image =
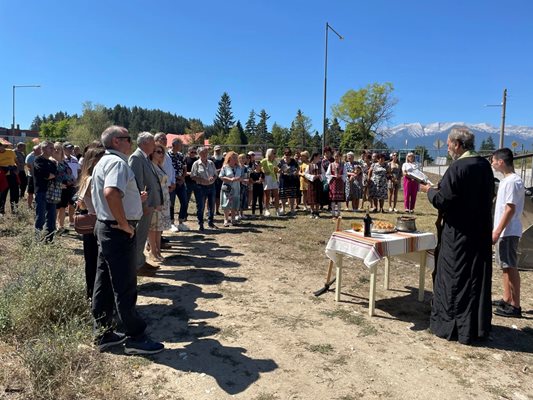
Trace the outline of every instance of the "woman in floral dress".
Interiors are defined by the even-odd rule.
[[[398,192],[401,185],[402,170],[398,160],[398,154],[395,152],[391,154],[391,160],[388,164],[389,173],[390,173],[388,186],[389,190],[389,212],[397,212],[396,206],[397,202]]]
[[[165,158],[166,149],[160,144],[156,144],[154,151],[149,157],[153,165],[153,168],[159,180],[160,185],[162,189],[163,199],[163,204],[154,210],[149,230],[148,240],[150,247],[150,255],[153,261],[163,261],[164,259],[161,253],[161,240],[162,232],[171,228],[170,211],[170,195],[168,190],[165,190],[169,187],[168,177],[164,171],[163,166]]]
[[[356,179],[355,171],[356,167],[360,165],[354,160],[354,152],[348,152],[346,156],[347,158],[345,164],[347,176],[346,185],[345,190],[346,188],[346,206],[348,210],[350,201],[352,202],[352,207],[353,211],[357,211],[359,204],[359,198],[362,197],[358,186],[355,186],[360,182],[356,182],[355,177]]]
[[[329,185],[329,196],[331,204],[331,212],[334,219],[340,216],[340,204],[345,201],[345,183],[347,178],[345,164],[341,160],[341,153],[337,151],[334,155],[334,161],[329,164],[326,175]]]
[[[373,205],[372,212],[377,212],[379,207],[379,212],[384,212],[384,203],[388,196],[387,180],[388,174],[388,170],[385,161],[385,155],[380,153],[377,157],[378,162],[374,163],[370,169],[368,174],[369,180],[373,183],[370,187],[370,196]]]
[[[242,172],[238,162],[238,155],[233,151],[231,151],[226,154],[223,166],[219,175],[223,182],[221,193],[220,205],[224,212],[224,226],[227,227],[236,223],[236,218],[240,205],[241,172]]]

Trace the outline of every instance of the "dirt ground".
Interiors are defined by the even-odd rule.
[[[149,323],[149,332],[153,338],[164,342],[167,349],[161,354],[143,359],[129,357],[132,378],[131,383],[140,395],[148,399],[376,399],[533,399],[533,271],[522,272],[522,319],[493,318],[493,332],[489,341],[472,346],[466,346],[436,338],[428,331],[432,280],[427,274],[424,302],[417,301],[418,270],[416,265],[394,260],[391,269],[391,290],[383,290],[383,265],[378,268],[376,316],[368,317],[369,272],[360,261],[346,260],[341,303],[335,303],[333,290],[317,298],[312,293],[323,286],[327,267],[324,247],[335,225],[328,217],[314,223],[301,213],[296,218],[264,219],[243,222],[240,226],[216,231],[178,233],[171,236],[172,248],[164,253],[167,257],[156,277],[139,279],[139,310]],[[500,298],[500,272],[496,268],[493,278],[493,298]],[[345,213],[344,228],[362,214]],[[115,357],[125,357],[118,350]]]

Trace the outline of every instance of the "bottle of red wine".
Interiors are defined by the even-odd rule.
[[[363,217],[364,227],[364,236],[367,237],[371,237],[372,218],[370,217],[368,206],[366,209],[366,214],[364,218]]]

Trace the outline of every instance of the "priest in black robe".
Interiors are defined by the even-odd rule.
[[[474,340],[486,338],[490,332],[492,314],[491,301],[492,253],[492,205],[494,194],[494,179],[490,162],[474,152],[474,135],[466,128],[453,128],[448,137],[448,152],[454,160],[445,173],[438,188],[422,185],[420,190],[427,192],[429,201],[443,214],[443,226],[440,249],[436,263],[436,272],[434,284],[434,294],[430,322],[430,329],[435,335],[450,340],[457,340],[461,343],[468,344]]]

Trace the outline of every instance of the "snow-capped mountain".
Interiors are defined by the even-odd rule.
[[[424,125],[417,123],[408,123],[399,125],[381,130],[377,137],[381,139],[391,148],[412,148],[419,145],[424,146],[429,149],[433,149],[435,141],[439,139],[445,143],[450,130],[454,127],[461,126],[465,126],[471,130],[475,136],[476,147],[479,147],[482,141],[491,136],[496,146],[498,146],[500,134],[500,128],[484,123],[473,124],[462,122],[437,122]],[[519,146],[524,145],[524,148],[530,149],[533,144],[533,127],[506,125],[504,139],[504,146],[511,147],[511,142],[517,142]]]

